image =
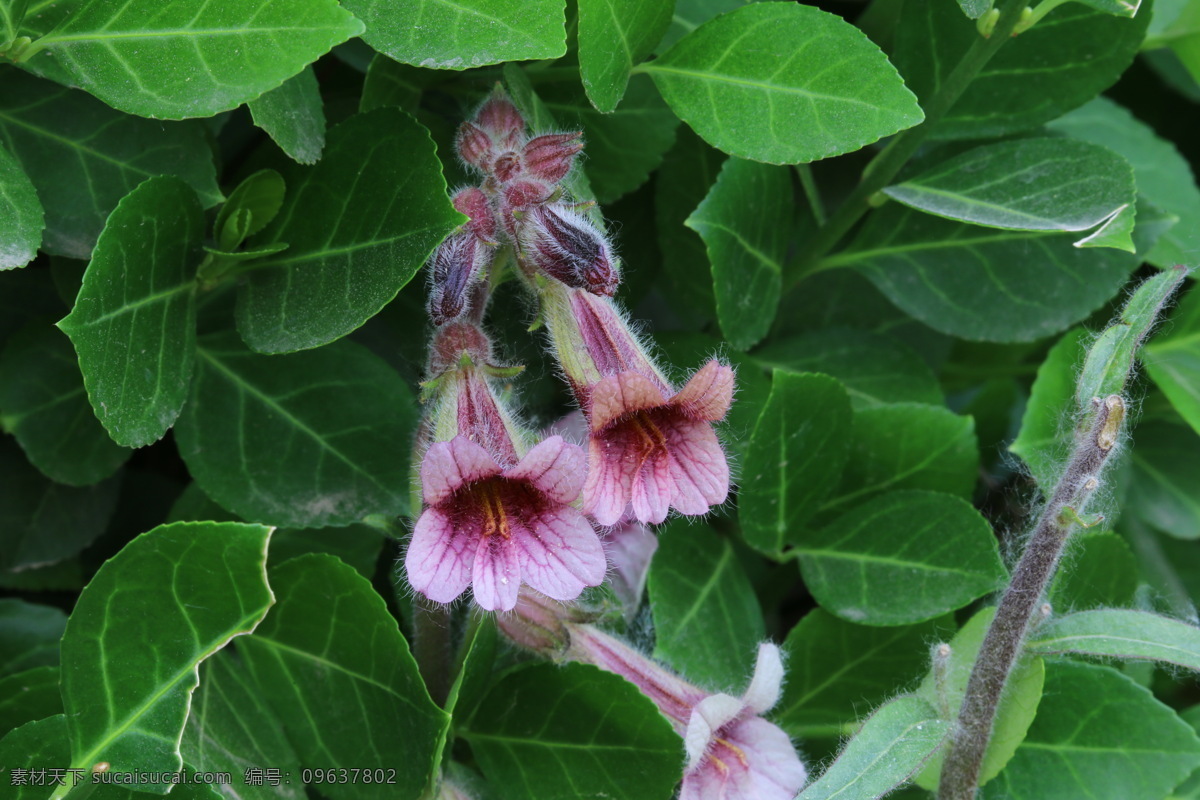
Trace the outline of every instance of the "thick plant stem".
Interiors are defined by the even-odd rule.
[[[819,260],[829,252],[869,209],[872,197],[891,182],[920,146],[931,131],[959,99],[985,65],[1011,36],[1027,4],[1027,0],[1005,0],[999,5],[1000,16],[990,38],[978,37],[923,109],[926,117],[922,123],[897,135],[868,165],[859,184],[811,240],[808,246],[789,267],[784,283],[791,287],[819,268]],[[964,16],[964,24],[972,24]]]
[[[413,651],[420,673],[433,700],[439,706],[443,706],[448,696],[452,674],[452,651],[450,606],[417,600],[414,606],[414,634]]]
[[[1111,395],[1103,400],[1095,399],[1089,426],[1077,440],[1066,469],[1041,515],[988,630],[971,673],[957,722],[941,772],[938,800],[972,800],[1005,685],[1021,653],[1034,614],[1057,567],[1072,529],[1081,522],[1085,502],[1098,486],[1100,473],[1118,438],[1126,408],[1120,395]]]

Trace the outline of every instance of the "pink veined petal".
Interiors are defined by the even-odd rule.
[[[671,464],[671,455],[663,449],[654,449],[646,458],[633,477],[631,485],[631,503],[635,518],[644,523],[657,524],[665,521],[675,490]]]
[[[788,736],[779,727],[757,716],[747,716],[721,729],[721,736],[744,753],[749,765],[749,771],[737,773],[741,781],[733,785],[743,789],[743,793],[728,793],[729,800],[792,800],[807,781],[807,772]]]
[[[607,457],[608,443],[602,438],[594,437],[589,440],[587,473],[583,491],[585,513],[590,514],[601,525],[614,525],[622,516],[628,504],[632,479],[631,471],[624,469],[619,452]]]
[[[438,442],[431,445],[426,452],[421,467],[421,475],[423,498],[426,504],[432,506],[439,504],[464,485],[500,473],[501,469],[484,448],[462,436],[457,436],[448,442]]]
[[[727,459],[710,424],[683,419],[673,419],[662,423],[661,428],[667,437],[671,475],[675,484],[671,504],[681,513],[687,515],[705,514],[711,506],[725,501],[729,488],[729,471]]]
[[[650,379],[637,372],[628,371],[603,378],[592,386],[588,412],[590,428],[594,432],[600,430],[622,415],[634,411],[649,409],[663,405],[666,401],[664,394]]]
[[[428,508],[419,517],[405,557],[405,567],[411,585],[419,592],[435,602],[447,603],[458,597],[470,583],[472,562],[474,557],[472,537],[456,531],[448,517],[436,508]]]
[[[556,600],[565,601],[575,599],[585,587],[599,585],[604,579],[607,566],[603,550],[596,532],[579,511],[569,506],[563,505],[543,512],[529,521],[529,527],[514,525],[513,536],[520,553],[520,566],[523,581],[546,596]]]
[[[672,404],[677,406],[685,415],[692,419],[708,421],[718,421],[724,418],[732,403],[733,391],[735,381],[733,369],[713,359],[708,362],[690,378],[687,383],[672,399]]]
[[[694,769],[709,747],[720,728],[733,720],[745,707],[742,701],[729,695],[718,693],[705,698],[694,707],[691,714],[684,739],[688,770]]]
[[[481,536],[476,550],[472,573],[472,584],[475,600],[483,609],[491,611],[508,611],[515,607],[521,579],[518,549],[512,539],[495,534],[490,536]]]
[[[504,476],[511,479],[528,481],[553,502],[568,504],[578,499],[585,478],[586,460],[581,448],[567,443],[559,436],[551,436],[531,449],[516,466],[505,471]]]

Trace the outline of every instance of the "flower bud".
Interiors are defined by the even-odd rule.
[[[585,290],[596,295],[613,296],[620,280],[611,250],[603,234],[582,216],[560,205],[541,205],[529,208],[519,230],[520,244],[522,255],[530,265],[568,286]]]
[[[458,365],[465,355],[473,364],[482,366],[490,363],[492,359],[492,349],[490,340],[477,325],[466,322],[451,322],[435,331],[430,347],[430,359],[429,372],[432,377]]]
[[[459,156],[468,164],[484,171],[488,171],[493,155],[493,148],[491,140],[487,133],[470,122],[463,122],[456,133],[455,148]]]
[[[497,150],[517,150],[524,140],[526,127],[525,121],[518,110],[501,90],[497,89],[480,108],[474,117],[474,123],[488,135]]]
[[[465,231],[451,235],[441,243],[430,258],[431,284],[427,310],[434,325],[443,325],[462,316],[469,310],[472,291],[475,283],[491,259],[491,250],[473,232]]]
[[[466,227],[480,239],[489,244],[494,244],[496,229],[495,216],[490,205],[488,198],[481,190],[475,187],[467,187],[457,192],[452,199],[454,208],[471,219]]]
[[[576,155],[583,150],[582,132],[541,135],[529,141],[524,147],[523,154],[525,169],[532,177],[548,183],[558,183],[569,173]]]

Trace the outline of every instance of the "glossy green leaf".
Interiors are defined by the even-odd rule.
[[[921,122],[924,116],[912,95],[885,56],[862,33],[840,17],[807,5],[757,2],[706,22],[654,61],[640,68],[652,76],[670,107],[709,143],[734,156],[777,164],[812,161],[856,150],[881,138]]]
[[[1009,761],[1024,738],[1035,717],[1042,694],[1045,676],[1045,665],[1041,657],[1024,657],[1012,670],[1005,685],[979,774],[979,785],[985,784],[996,776]],[[971,617],[949,643],[950,653],[943,665],[930,671],[915,694],[941,710],[947,721],[957,719],[966,691],[971,672],[988,629],[995,615],[995,608],[985,608]],[[937,752],[917,778],[917,784],[927,789],[937,790],[945,750]]]
[[[1085,317],[1116,293],[1138,261],[1134,256],[1116,250],[1074,247],[1074,234],[1008,231],[969,225],[928,215],[892,203],[872,214],[850,249],[825,260],[827,265],[855,265],[898,307],[938,331],[969,340],[1005,342],[1030,341],[1057,333]]]
[[[516,5],[506,0],[472,0],[466,3],[443,0],[348,0],[343,4],[367,25],[362,38],[375,49],[402,63],[426,68],[460,70],[504,62],[557,58],[566,52],[564,0],[528,0]]]
[[[730,689],[739,686],[753,661],[759,644],[766,636],[762,612],[752,586],[728,539],[719,537],[710,530],[679,521],[659,530],[659,545],[650,564],[647,586],[656,635],[654,656],[696,684]]]
[[[584,664],[568,663],[563,665],[535,664],[516,669],[497,682],[482,702],[469,730],[461,731],[489,782],[504,799],[576,797],[585,787],[587,794],[619,800],[642,800],[669,797],[681,774],[683,743],[649,699],[621,677]]]
[[[1133,169],[1123,157],[1101,146],[1073,139],[1044,137],[1012,140],[979,146],[953,157],[910,179],[885,189],[884,193],[907,206],[942,217],[984,226],[1017,230],[1083,231],[1107,224],[1124,210],[1132,211],[1135,199]]]
[[[825,610],[854,623],[884,626],[905,625],[928,620],[960,607],[1000,587],[1007,577],[990,524],[966,502],[954,496],[931,492],[895,491],[860,504],[825,528],[807,532],[795,548],[806,586]]]
[[[1140,425],[1134,430],[1134,446],[1131,451],[1133,476],[1126,508],[1132,514],[1155,528],[1179,539],[1192,540],[1200,538],[1200,439],[1193,430],[1165,421],[1153,420]]]
[[[735,9],[754,0],[675,0],[673,17],[667,30],[654,52],[662,53],[681,38],[695,30],[700,25],[718,15]]]
[[[782,698],[772,712],[771,719],[790,735],[801,739],[820,738],[836,739],[853,732],[856,720],[894,694],[898,688],[907,686],[928,668],[928,646],[937,634],[935,623],[883,628],[851,624],[817,608],[811,611],[792,629],[782,647],[787,668],[787,677]]]
[[[202,122],[162,123],[127,116],[86,95],[25,74],[12,68],[0,66],[0,80],[6,89],[0,97],[0,142],[10,151],[34,185],[47,212],[43,248],[47,253],[87,259],[107,218],[121,199],[146,179],[159,174],[177,175],[196,190],[207,207],[222,198],[216,184],[212,156]]]
[[[1083,797],[1105,800],[1162,797],[1200,764],[1200,741],[1193,730],[1147,690],[1119,672],[1106,667],[1063,661],[1047,663],[1044,694],[1036,717],[1026,737],[1004,771],[980,791],[982,800],[1073,800]]]
[[[596,108],[603,112],[612,112],[624,95],[631,69],[651,53],[670,24],[674,7],[674,0],[578,0],[578,28],[580,77],[588,96]]]
[[[0,678],[0,738],[15,728],[30,722],[64,712],[59,686],[59,669],[53,666],[42,666]]]
[[[29,459],[43,474],[60,483],[76,486],[93,484],[109,476],[129,458],[131,451],[114,443],[97,419],[87,398],[75,354],[68,339],[47,321],[32,323],[9,339],[0,356],[0,428],[14,435]]]
[[[394,370],[362,347],[347,340],[315,351],[275,357],[260,356],[245,349],[231,331],[202,338],[192,395],[176,430],[180,452],[197,482],[212,499],[245,519],[298,527],[347,525],[369,514],[398,515],[405,511],[409,485],[407,455],[416,417],[412,395]]]
[[[1128,609],[1096,609],[1062,616],[1045,623],[1035,631],[1028,645],[1033,652],[1049,655],[1072,654],[1163,662],[1200,672],[1200,628],[1186,622],[1143,611]]]
[[[844,387],[835,379],[820,374],[795,374],[777,370],[774,374],[771,391],[752,434],[745,457],[738,511],[744,537],[753,546],[769,554],[778,555],[816,513],[820,503],[837,485],[850,451],[852,423],[849,398]]]
[[[1051,130],[1105,146],[1126,158],[1133,166],[1138,192],[1162,210],[1177,217],[1179,221],[1162,235],[1147,257],[1152,264],[1165,268],[1180,264],[1195,265],[1200,263],[1200,192],[1189,164],[1171,143],[1157,136],[1151,128],[1135,118],[1125,109],[1104,97],[1100,97],[1049,124]]]
[[[1105,606],[1127,606],[1132,604],[1140,580],[1138,563],[1130,547],[1122,537],[1110,532],[1088,532],[1073,540],[1067,561],[1057,572],[1048,594],[1048,599],[1054,609],[1076,610]]]
[[[1122,207],[1092,232],[1076,242],[1074,246],[1083,248],[1098,247],[1107,247],[1137,254],[1141,252],[1135,237],[1137,212],[1137,205],[1131,204]]]
[[[724,164],[713,188],[684,224],[699,234],[705,243],[711,265],[717,315],[726,338],[738,349],[746,350],[761,340],[770,329],[781,292],[783,263],[790,241],[792,210],[791,206],[792,186],[788,169],[731,157]]]
[[[228,5],[213,6],[203,0],[176,0],[165,7],[153,0],[88,0],[32,44],[25,66],[56,80],[81,87],[116,109],[141,116],[168,119],[211,116],[253,99],[278,86],[332,48],[363,31],[363,24],[332,0],[241,0],[235,8]]]
[[[715,181],[725,157],[706,143],[686,126],[679,129],[674,147],[665,154],[655,185],[655,219],[667,300],[692,328],[698,328],[715,317],[715,303],[711,270],[703,240],[692,230],[686,227],[686,220],[707,195]]]
[[[255,124],[264,130],[289,157],[302,164],[313,164],[320,158],[325,140],[325,118],[322,100],[315,75],[310,66],[272,90],[247,103]]]
[[[993,4],[993,0],[958,0],[958,3],[963,12],[971,19],[977,19],[990,10]]]
[[[143,770],[173,773],[183,767],[179,746],[201,662],[238,635],[252,631],[263,618],[274,599],[266,581],[265,560],[270,528],[236,523],[177,523],[156,528],[134,540],[102,566],[80,596],[62,639],[62,691],[71,741],[71,766],[85,768],[105,760],[117,771]],[[170,784],[141,784],[141,790],[165,795]]]
[[[942,744],[950,727],[945,721],[938,719],[936,711],[923,700],[908,695],[895,698],[880,708],[864,722],[862,727],[847,743],[837,758],[821,776],[798,796],[797,800],[863,800],[881,797],[908,780]]]
[[[233,785],[222,788],[235,800],[300,800],[305,797],[298,758],[288,741],[283,728],[249,674],[232,656],[231,651],[224,651],[206,660],[201,667],[199,688],[195,692],[181,743],[181,751],[185,761],[200,771],[227,772],[233,776]],[[278,786],[249,783],[245,780],[246,770],[255,769],[277,769],[290,777]]]
[[[408,115],[396,109],[381,109],[354,117],[330,130],[325,157],[294,186],[290,180],[283,210],[267,229],[250,241],[253,246],[287,241],[289,250],[258,262],[239,290],[236,322],[245,341],[256,351],[275,353],[312,348],[328,343],[356,329],[388,303],[413,276],[436,245],[463,219],[450,205],[439,162],[427,131]]]
[[[1049,351],[1039,367],[1024,412],[1018,436],[1009,446],[1010,451],[1020,456],[1043,491],[1048,494],[1057,481],[1070,441],[1070,427],[1074,418],[1075,376],[1086,355],[1085,349],[1089,336],[1083,328],[1077,328],[1064,335]]]
[[[243,239],[257,233],[267,226],[278,214],[283,204],[287,189],[285,181],[279,173],[271,169],[265,169],[254,173],[243,180],[230,194],[218,213],[212,228],[219,244],[224,250],[234,250],[241,244]],[[246,220],[241,226],[230,221],[236,215],[241,215]]]
[[[298,557],[272,568],[269,579],[279,601],[256,633],[239,642],[238,649],[250,666],[260,693],[279,718],[303,766],[315,768],[396,768],[396,784],[324,784],[320,789],[334,799],[417,797],[430,778],[435,749],[450,720],[430,699],[406,642],[383,601],[367,581],[348,566],[325,554]]]
[[[850,454],[839,490],[821,506],[823,511],[845,509],[848,505],[892,489],[925,489],[971,497],[980,460],[973,419],[956,415],[944,407],[904,403],[855,410]]]
[[[74,344],[94,412],[117,443],[137,448],[160,439],[176,420],[188,392],[195,354],[195,271],[199,261],[204,222],[202,210],[192,189],[175,177],[149,179],[126,197],[109,218],[88,268],[73,311],[58,324]]]
[[[0,271],[24,266],[35,257],[41,244],[45,222],[43,208],[32,183],[23,171],[20,165],[4,148],[0,146],[0,244]]]
[[[0,677],[42,666],[53,666],[59,664],[59,642],[66,624],[66,615],[59,609],[14,598],[0,598],[0,654]]]
[[[1142,357],[1148,374],[1167,397],[1175,410],[1200,434],[1200,293],[1193,289],[1184,298],[1159,335],[1147,343]]]
[[[980,138],[1003,135],[1035,127],[1087,102],[1116,81],[1133,60],[1144,37],[1151,14],[1144,13],[1131,20],[1095,11],[1077,3],[1067,3],[1055,9],[1030,29],[1013,38],[991,58],[931,134],[939,138]],[[979,35],[975,25],[963,19],[961,12],[948,2],[911,4],[899,18],[893,57],[908,86],[925,102],[930,99]],[[1106,43],[1099,51],[1095,42]]]
[[[832,327],[807,334],[773,341],[754,351],[752,358],[764,367],[802,372],[820,372],[836,378],[844,385],[854,410],[904,402],[943,405],[944,399],[938,380],[926,362],[910,348],[896,339],[862,330]]]
[[[120,481],[119,475],[89,486],[71,487],[51,481],[31,466],[16,443],[7,437],[0,437],[0,497],[0,569],[24,571],[57,563],[77,554],[95,540],[105,529],[115,507]]]

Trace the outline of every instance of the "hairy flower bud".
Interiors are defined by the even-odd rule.
[[[466,227],[480,239],[489,244],[495,244],[496,226],[496,220],[487,196],[479,189],[475,187],[468,187],[457,191],[452,199],[453,206],[461,213],[469,217],[469,221]]]
[[[498,150],[518,150],[525,137],[526,123],[518,110],[501,90],[497,89],[479,109],[474,118],[474,123],[487,134]]]
[[[568,286],[604,296],[613,296],[620,280],[615,260],[605,236],[583,216],[561,205],[547,204],[529,208],[518,227],[519,244],[522,256],[529,265]]]
[[[485,131],[470,122],[463,122],[456,133],[455,148],[459,156],[468,164],[484,171],[488,171],[493,155],[493,147],[491,139]]]
[[[571,133],[549,134],[538,136],[528,142],[523,149],[523,158],[526,172],[534,178],[549,183],[558,183],[569,173],[576,155],[583,150],[582,132]]]
[[[469,230],[451,235],[441,243],[430,258],[431,285],[427,309],[430,317],[435,325],[443,325],[464,315],[470,308],[472,288],[492,258],[491,249]]]

